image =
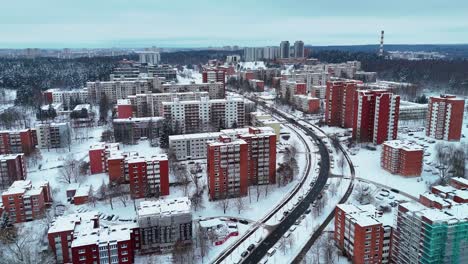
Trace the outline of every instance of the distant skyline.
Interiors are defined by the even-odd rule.
[[[150,0],[93,0],[68,1],[64,0],[18,0],[1,2],[2,14],[0,18],[0,48],[106,48],[115,47],[126,48],[150,46],[179,48],[235,45],[244,46],[252,46],[279,45],[281,40],[303,40],[306,45],[351,45],[378,44],[380,37],[380,30],[385,30],[385,44],[468,44],[468,1],[464,0],[443,1],[437,0],[394,0],[385,2],[365,0],[346,1],[332,0],[302,0],[274,1],[256,0],[218,1],[200,0],[196,1],[180,0],[172,1]]]

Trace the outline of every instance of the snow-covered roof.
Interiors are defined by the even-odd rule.
[[[407,141],[403,140],[392,140],[390,141],[385,141],[383,144],[392,148],[397,149],[403,149],[407,151],[423,151],[423,147],[419,145],[412,142]]]
[[[453,224],[461,222],[468,222],[468,204],[456,204],[449,208],[440,209],[434,208],[429,208],[422,205],[418,203],[410,202],[401,204],[400,205],[408,210],[407,214],[408,213],[414,214],[420,218],[424,218],[434,223],[444,223]]]
[[[32,184],[31,180],[20,180],[18,181],[14,181],[8,189],[4,192],[3,191],[3,195],[8,195],[24,193],[28,190],[32,188]]]
[[[17,154],[4,154],[0,155],[0,160],[13,160],[17,158],[18,156],[22,156],[25,154],[19,153]]]
[[[89,195],[90,186],[88,185],[84,185],[80,186],[77,190],[76,188],[76,192],[74,196],[75,197],[85,197]]]
[[[455,177],[451,178],[451,181],[453,181],[459,184],[468,185],[468,179],[460,177]]]
[[[347,217],[353,222],[362,227],[375,225],[380,224],[384,225],[384,226],[388,225],[392,225],[392,221],[391,218],[385,217],[380,217],[377,210],[375,206],[371,204],[365,205],[343,204],[338,204],[337,207],[344,211]]]
[[[51,226],[48,231],[49,235],[51,233],[53,233],[68,231],[72,231],[74,230],[77,223],[81,225],[91,224],[94,225],[94,222],[90,222],[93,220],[97,220],[99,216],[97,212],[91,211],[92,212],[88,212],[76,214],[72,214],[58,217],[52,222]]]
[[[89,104],[78,104],[78,106],[77,104],[73,110],[74,111],[80,111],[84,109],[85,109],[89,111],[91,107],[91,105]]]
[[[125,118],[117,119],[119,118],[113,119],[114,124],[115,123],[123,123],[130,122],[128,123],[139,122],[149,122],[150,120],[154,122],[155,122],[165,119],[162,117],[132,117],[130,118]]]
[[[78,247],[88,245],[97,245],[101,243],[117,242],[124,241],[128,241],[131,239],[131,235],[132,229],[138,228],[137,227],[136,223],[127,224],[112,226],[95,228],[91,229],[79,230],[74,233],[74,238],[72,242],[71,247]],[[77,228],[81,229],[81,225]]]
[[[219,132],[210,132],[208,133],[201,133],[187,134],[175,135],[169,136],[169,141],[176,140],[181,140],[198,139],[213,138],[217,138],[222,134]]]
[[[117,105],[131,105],[131,103],[129,99],[118,99],[117,101]]]
[[[98,143],[91,145],[90,146],[90,150],[106,149],[113,150],[118,150],[120,145],[119,143],[112,143],[98,142]]]
[[[142,201],[138,207],[137,213],[138,217],[156,216],[161,217],[174,214],[180,214],[191,213],[191,202],[188,197],[181,197],[173,199],[166,199],[162,200],[162,199],[154,201]]]

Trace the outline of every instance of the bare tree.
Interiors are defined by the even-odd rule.
[[[94,208],[96,205],[96,203],[97,199],[96,194],[92,185],[91,184],[89,189],[88,196],[88,202],[92,203]]]
[[[188,171],[186,166],[182,164],[178,166],[176,166],[176,167],[174,172],[173,172],[176,179],[179,184],[182,185],[183,189],[184,196],[187,196],[188,194],[188,188],[190,181],[190,174]]]
[[[199,248],[201,259],[202,257],[202,262],[204,262],[204,257],[207,256],[210,249],[212,245],[211,241],[210,241],[208,232],[204,229],[200,228],[198,228],[197,237],[198,248]]]
[[[221,199],[216,202],[216,206],[220,209],[222,209],[224,214],[226,214],[226,212],[228,208],[230,203],[228,197],[224,195]]]
[[[278,245],[278,249],[284,254],[282,255],[286,255],[287,251],[287,241],[285,237],[281,237],[278,243],[279,243]]]
[[[354,189],[354,198],[361,204],[365,204],[372,203],[373,201],[373,197],[370,193],[370,190],[368,185],[364,184],[357,184],[355,188]]]
[[[172,263],[179,264],[190,264],[194,263],[193,254],[193,246],[191,245],[187,245],[182,241],[177,241],[174,246],[174,248],[172,254]]]
[[[58,180],[61,182],[69,184],[73,182],[78,183],[79,171],[78,161],[75,160],[72,155],[69,155],[65,157],[65,160],[62,167],[60,168]]]
[[[333,234],[331,233],[327,233],[325,234],[324,234],[321,240],[321,245],[325,263],[329,263],[331,264],[335,263],[335,254],[336,250],[334,242]]]
[[[343,154],[341,154],[339,159],[338,160],[337,165],[341,172],[341,174],[344,178],[345,162],[345,158]]]
[[[100,188],[99,186],[98,195],[99,199],[103,200],[107,198],[107,193],[108,191],[107,186],[104,181],[104,180],[103,178]]]
[[[338,187],[337,183],[332,183],[331,185],[330,183],[329,191],[332,197],[336,196],[338,191]]]
[[[235,200],[235,206],[238,211],[238,215],[239,214],[245,209],[245,199],[242,197],[237,197]]]

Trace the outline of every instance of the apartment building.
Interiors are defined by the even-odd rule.
[[[126,99],[128,96],[143,93],[147,93],[154,90],[155,86],[158,81],[156,77],[149,77],[145,78],[140,78],[136,80],[123,80],[105,81],[87,82],[86,86],[88,93],[89,100],[91,103],[98,104],[101,100],[104,94],[110,103],[116,103],[120,99]]]
[[[118,98],[116,107],[117,113],[117,118],[121,119],[134,117],[133,116],[133,107],[131,101],[128,99],[119,99]]]
[[[28,128],[28,129],[17,130],[13,131],[0,131],[0,154],[8,154],[23,153],[27,155],[31,153],[35,150],[37,143],[37,138],[36,131]]]
[[[169,149],[175,156],[178,161],[197,159],[202,159],[206,158],[207,152],[207,142],[217,140],[221,134],[221,132],[211,132],[209,133],[201,133],[189,134],[175,135],[169,136]]]
[[[226,78],[226,73],[224,69],[217,68],[211,67],[207,67],[203,69],[202,76],[202,81],[203,83],[218,82],[225,84]]]
[[[36,126],[36,130],[37,136],[38,147],[42,149],[61,148],[69,147],[71,143],[71,129],[69,123],[49,123],[45,124],[40,124]]]
[[[67,90],[55,89],[49,89],[43,92],[45,104],[60,104],[66,109],[71,110],[71,108],[78,104],[89,103],[88,96],[88,92],[86,87],[82,89]]]
[[[426,104],[420,104],[407,101],[400,100],[399,115],[399,121],[425,121],[428,110],[428,105]]]
[[[438,97],[429,97],[428,111],[426,119],[426,136],[441,140],[456,141],[460,141],[463,120],[464,108],[464,100],[453,95],[442,95]]]
[[[159,137],[162,126],[163,118],[161,117],[143,117],[139,118],[113,119],[114,134],[114,138],[116,142],[121,142],[125,144],[137,144],[140,139],[145,138],[153,140]]]
[[[30,180],[17,180],[19,181],[14,181],[8,189],[2,193],[2,200],[4,209],[10,223],[18,223],[35,220],[44,217],[46,206],[50,206],[52,203],[51,191],[48,182],[42,182],[34,186]]]
[[[357,88],[355,82],[341,81],[328,81],[326,85],[325,104],[325,122],[330,126],[337,126],[345,128],[353,128],[354,109],[354,105],[355,95]]]
[[[119,264],[129,264],[134,263],[134,257],[140,246],[140,240],[139,229],[137,223],[132,223],[108,226],[100,226],[99,220],[99,216],[97,212],[88,212],[63,216],[56,218],[50,227],[47,234],[49,245],[55,254],[57,263],[71,263],[76,264],[87,263],[108,264],[112,263]]]
[[[108,159],[111,155],[112,152],[117,152],[120,148],[119,143],[109,143],[101,142],[90,146],[89,153],[90,166],[90,170],[91,174],[94,174],[108,172]]]
[[[8,189],[13,182],[26,179],[26,166],[23,154],[8,154],[4,155],[0,155],[0,190]]]
[[[193,235],[192,226],[192,218],[191,203],[187,196],[181,198],[150,201],[142,201],[138,207],[137,212],[137,221],[140,233],[140,244],[142,253],[163,253],[172,250],[176,243],[187,245],[191,244]]]
[[[392,240],[392,249],[391,254],[393,263],[468,263],[467,239],[468,211],[468,204],[456,204],[448,208],[441,209],[435,208],[428,208],[421,204],[414,202],[399,203],[396,219],[396,226],[393,233]]]
[[[175,93],[196,92],[208,92],[209,98],[214,99],[225,99],[225,88],[223,82],[218,82],[210,81],[207,83],[197,83],[193,82],[189,84],[167,83],[156,84],[155,89],[161,93]]]
[[[457,188],[457,185],[453,185],[453,180],[449,186],[438,185],[432,186],[430,192],[426,192],[419,195],[419,202],[425,206],[431,208],[443,209],[450,208],[459,204],[463,204],[468,203],[468,190],[465,188]]]
[[[227,198],[243,196],[247,195],[249,183],[249,163],[248,158],[249,147],[246,141],[241,139],[233,138],[227,135],[221,135],[217,141],[208,143],[207,158],[208,193],[211,200],[223,199]]]
[[[281,122],[272,118],[272,116],[264,113],[262,112],[256,111],[258,112],[251,112],[250,115],[250,124],[255,127],[269,127],[273,130],[276,135],[277,141],[281,140],[280,139],[281,127]]]
[[[354,102],[353,140],[354,139],[359,142],[371,142],[375,144],[380,144],[385,141],[397,139],[399,107],[400,97],[385,90],[360,90],[356,92],[356,98]]]
[[[202,98],[198,101],[181,101],[176,98],[171,102],[163,102],[163,115],[165,119],[169,121],[175,134],[206,132],[222,128],[243,127],[245,123],[245,108],[243,99],[235,97],[227,97],[227,99],[214,99]]]
[[[280,83],[280,91],[281,95],[285,100],[289,100],[292,104],[293,102],[293,96],[299,94],[303,95],[307,94],[307,87],[306,83],[299,82],[295,81],[283,80]]]
[[[297,109],[303,112],[308,113],[319,113],[320,111],[320,99],[313,97],[309,95],[304,95],[298,94],[300,95],[294,95],[293,98],[293,102]]]
[[[381,167],[393,174],[397,174],[405,176],[417,176],[421,175],[423,165],[424,149],[419,145],[407,141],[395,140],[384,142],[382,146],[381,161]]]
[[[166,93],[160,93],[138,94],[133,96],[129,96],[128,99],[130,102],[135,117],[154,117],[162,115],[162,102],[170,102],[177,97],[181,101],[188,101],[199,100],[204,97],[209,97],[209,93],[205,91],[196,91],[194,92]]]
[[[122,61],[118,67],[114,68],[110,76],[111,81],[118,79],[136,80],[136,79],[144,77],[155,77],[162,78],[169,81],[176,80],[177,78],[177,70],[169,65],[151,65],[142,63],[138,63],[130,61]]]
[[[129,182],[130,188],[130,192],[133,198],[156,197],[167,195],[169,195],[169,169],[167,156],[164,154],[154,155],[150,157],[142,157],[135,153],[122,153],[118,152],[112,154],[108,159],[108,168],[110,181]]]
[[[250,80],[249,81],[249,85],[255,90],[253,91],[259,92],[263,92],[264,90],[264,82],[265,81],[256,79],[252,79]]]
[[[356,206],[352,204],[337,204],[335,211],[335,228],[334,237],[337,247],[354,263],[388,263],[390,262],[392,223],[392,219],[378,216],[380,215],[373,204]]]

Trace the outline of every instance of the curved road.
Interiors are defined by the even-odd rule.
[[[273,108],[266,106],[266,104],[255,99],[248,98],[265,107],[275,114],[285,119],[285,120],[301,129],[317,143],[321,157],[319,174],[311,190],[304,198],[285,218],[249,255],[244,259],[242,263],[257,263],[265,256],[267,252],[289,229],[296,221],[310,206],[317,198],[322,191],[329,177],[330,163],[328,150],[323,142],[309,127],[305,126],[294,119]]]
[[[270,220],[279,211],[300,191],[306,180],[310,172],[311,166],[310,155],[311,151],[308,144],[306,144],[305,140],[301,137],[299,133],[297,133],[301,140],[304,144],[307,149],[306,153],[310,153],[306,156],[307,160],[307,167],[304,175],[301,181],[293,191],[289,195],[286,199],[285,199],[277,206],[263,218],[252,226],[247,232],[234,243],[223,251],[221,253],[212,263],[222,263],[233,251],[253,234],[254,234],[256,230]]]

